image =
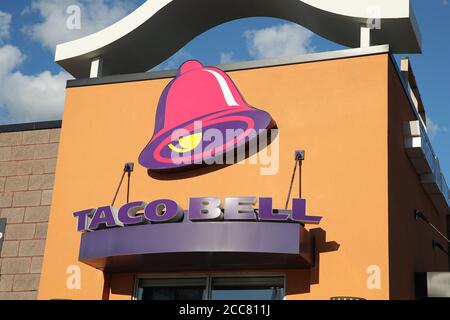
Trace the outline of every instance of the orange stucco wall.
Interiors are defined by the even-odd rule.
[[[303,166],[303,196],[308,200],[308,213],[325,216],[319,227],[314,227],[321,253],[315,268],[311,270],[277,270],[287,274],[287,293],[289,299],[328,299],[332,296],[350,295],[372,299],[389,299],[388,220],[388,127],[387,119],[389,58],[387,54],[231,72],[228,72],[249,103],[270,113],[279,125],[280,167],[277,175],[265,176],[260,175],[260,165],[238,164],[207,174],[182,180],[162,181],[150,178],[144,168],[137,164],[133,174],[131,200],[173,199],[186,208],[189,197],[202,196],[266,196],[274,198],[274,206],[283,208],[293,167],[293,152],[297,149],[305,149],[307,153]],[[127,83],[70,88],[67,93],[54,193],[39,298],[99,299],[103,298],[104,274],[78,261],[80,234],[76,232],[76,220],[71,216],[74,211],[111,203],[125,161],[138,163],[137,158],[152,134],[157,103],[162,91],[171,79],[162,79]],[[133,275],[114,275],[108,280],[111,287],[109,298],[130,298]],[[67,290],[67,269],[71,264],[81,267],[81,289]],[[380,267],[381,288],[372,290],[367,287],[367,268],[373,265]],[[123,189],[116,204],[125,203],[125,194]]]

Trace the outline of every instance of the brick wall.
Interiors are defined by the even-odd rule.
[[[6,229],[3,246],[0,256],[0,300],[11,299],[36,299],[44,251],[54,178],[60,129],[53,129],[0,133],[0,217],[7,219]]]

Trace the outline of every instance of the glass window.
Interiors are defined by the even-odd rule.
[[[284,283],[284,277],[254,276],[256,277],[244,276],[239,277],[225,276],[206,276],[208,277],[188,278],[172,278],[140,279],[138,288],[137,299],[142,300],[246,300],[282,300],[285,294]]]
[[[212,278],[211,295],[211,299],[214,300],[282,300],[284,296],[284,279],[281,277],[275,277],[271,278],[265,277],[248,277],[234,278],[225,277],[221,278]]]
[[[138,299],[141,300],[205,300],[207,297],[207,278],[179,278],[177,279],[144,279],[140,281],[139,286]]]

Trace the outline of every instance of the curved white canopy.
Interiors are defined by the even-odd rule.
[[[315,33],[334,42],[351,47],[359,47],[361,27],[367,24],[368,19],[381,18],[381,29],[371,31],[371,41],[373,45],[389,44],[392,51],[398,53],[421,53],[421,44],[420,35],[409,0],[236,0],[149,0],[129,15],[116,23],[98,32],[76,40],[58,45],[56,49],[55,61],[76,78],[89,77],[92,58],[101,57],[103,62],[103,75],[123,74],[147,71],[165,60],[198,35],[220,24],[240,18],[262,16],[279,18],[291,21],[303,26]]]

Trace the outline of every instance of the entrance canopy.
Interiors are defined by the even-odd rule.
[[[92,60],[101,58],[102,64],[102,75],[111,75],[144,72],[156,66],[168,58],[197,36],[213,27],[236,19],[261,16],[279,18],[294,22],[331,41],[350,47],[361,47],[363,34],[367,45],[367,30],[369,30],[368,44],[372,45],[389,44],[393,53],[421,53],[420,33],[415,20],[410,0],[342,0],[338,1],[322,0],[150,0],[126,17],[114,24],[98,32],[77,40],[57,45],[55,61],[76,78],[86,78],[90,76]]]
[[[93,231],[82,234],[79,259],[83,262],[98,269],[108,272],[152,272],[222,270],[265,269],[288,268],[310,268],[313,264],[313,257],[312,244],[309,233],[303,226],[293,223],[259,222],[185,222],[181,223],[151,224]]]

